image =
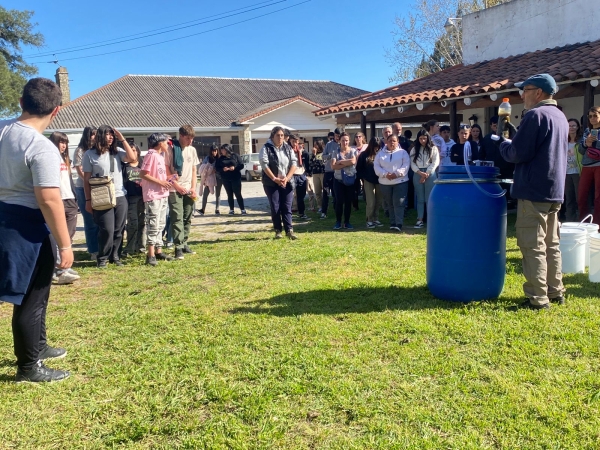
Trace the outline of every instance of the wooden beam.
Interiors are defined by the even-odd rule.
[[[589,121],[587,117],[589,109],[594,105],[594,88],[588,80],[585,84],[584,96],[583,101],[582,127],[587,129]]]
[[[457,101],[452,101],[449,105],[449,120],[452,137],[458,143],[458,125],[461,123],[458,121],[457,108]]]
[[[369,140],[374,137],[376,137],[376,124],[375,122],[371,122],[370,125],[370,136]]]
[[[361,113],[361,118],[360,116],[361,124],[361,131],[365,138],[366,140],[367,132],[367,122],[366,117],[365,115]]]

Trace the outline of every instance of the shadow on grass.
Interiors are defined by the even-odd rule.
[[[296,316],[304,314],[314,314],[333,315],[347,313],[365,313],[392,310],[454,309],[463,308],[467,305],[477,307],[480,302],[465,303],[444,301],[435,298],[425,286],[404,288],[398,287],[375,288],[362,287],[334,290],[336,289],[327,289],[277,295],[269,299],[249,302],[244,306],[228,310],[233,314],[270,314],[276,316]]]

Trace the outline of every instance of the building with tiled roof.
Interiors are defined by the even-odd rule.
[[[463,28],[470,31],[463,36],[463,58],[470,63],[463,63],[418,79],[326,106],[314,112],[319,117],[333,118],[341,125],[361,123],[365,133],[368,122],[373,129],[376,123],[405,122],[422,123],[433,118],[443,122],[449,122],[455,132],[460,122],[477,121],[485,128],[502,99],[507,96],[513,106],[513,122],[518,124],[523,109],[519,91],[514,84],[536,73],[548,73],[554,77],[560,89],[555,98],[567,117],[586,118],[589,107],[599,104],[600,98],[593,93],[600,80],[600,29],[585,33],[591,41],[568,44],[563,42],[583,37],[579,31],[571,35],[567,31],[570,18],[581,10],[583,0],[572,0],[569,4],[556,0],[548,0],[544,5],[548,11],[539,11],[540,2],[527,0],[515,1],[462,17]],[[518,17],[520,21],[508,22],[505,17]],[[554,42],[563,44],[551,48],[543,47]],[[564,33],[555,32],[564,28]]]
[[[147,134],[157,131],[175,133],[182,124],[190,124],[195,128],[197,136],[195,143],[202,156],[211,143],[231,143],[241,154],[259,150],[274,125],[281,125],[299,133],[309,141],[311,137],[321,137],[336,126],[333,120],[318,120],[311,111],[326,105],[339,102],[365,93],[367,91],[329,81],[288,80],[175,76],[127,75],[64,105],[48,131],[58,130],[73,134],[81,133],[85,126],[107,124],[120,130],[145,150]],[[65,68],[60,68],[61,76],[66,73]]]

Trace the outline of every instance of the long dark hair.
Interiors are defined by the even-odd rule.
[[[69,155],[68,146],[69,142],[68,137],[65,133],[61,132],[53,132],[49,137],[50,141],[58,148],[60,143],[66,143],[66,149],[64,153],[61,153],[61,156],[68,167],[72,166],[71,165]]]
[[[93,148],[96,150],[98,155],[102,155],[104,153],[108,151],[112,155],[117,155],[117,140],[114,131],[112,127],[107,125],[101,125],[97,130],[96,136]],[[106,136],[109,134],[113,134],[113,139],[112,144],[108,145]]]
[[[83,149],[85,151],[91,148],[92,146],[92,134],[96,134],[97,128],[93,126],[89,126],[84,128],[78,147]]]
[[[569,135],[568,142],[577,142],[581,139],[583,133],[582,132],[581,125],[578,120],[574,118],[571,118],[567,120],[569,121],[568,122],[574,121],[577,125],[577,130],[575,138],[573,141],[571,139],[570,132]]]
[[[209,163],[213,164],[219,156],[219,146],[216,144],[212,144],[209,151],[208,159]],[[215,150],[217,150],[217,157],[213,157],[212,152]]]
[[[324,141],[321,139],[319,139],[315,141],[314,146],[315,147],[317,148],[317,154],[322,153],[324,150]]]
[[[483,139],[483,135],[482,128],[477,124],[473,124],[471,127],[471,132],[468,139],[470,142],[474,142],[472,136],[472,130],[476,128],[479,130],[479,141],[482,141]]]
[[[430,133],[424,130],[420,130],[417,134],[416,138],[414,142],[414,153],[413,162],[417,163],[417,162],[422,152],[424,157],[426,152],[430,158],[432,153],[433,147],[433,142],[432,144]],[[420,136],[427,136],[427,143],[423,146],[420,141]]]
[[[374,161],[375,156],[380,149],[379,144],[379,142],[377,138],[373,136],[370,140],[364,152],[367,156],[366,157],[367,161],[372,162]]]
[[[233,153],[231,148],[229,144],[223,144],[220,146],[220,150],[226,150],[227,154],[230,155]]]

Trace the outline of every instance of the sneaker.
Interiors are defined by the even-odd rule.
[[[424,222],[422,220],[418,220],[415,225],[414,228],[419,229],[419,228],[423,228],[424,226]]]
[[[204,211],[202,209],[198,209],[200,210],[197,210],[197,214],[200,216],[204,216]]]
[[[157,260],[156,256],[147,256],[146,259],[146,265],[157,266]]]
[[[220,215],[220,211],[218,209],[216,210],[215,211],[215,215]]]
[[[69,371],[64,371],[48,368],[39,361],[33,368],[27,371],[23,371],[19,368],[17,371],[15,379],[16,382],[48,382],[61,381],[69,377],[70,375]]]
[[[402,228],[402,226],[400,225],[392,225],[391,227],[390,225],[390,230],[396,231],[400,232]]]
[[[563,297],[561,294],[561,296],[549,299],[551,303],[555,303],[559,305],[564,305],[565,303],[564,295]]]
[[[293,229],[290,229],[290,230],[286,232],[286,236],[291,240],[296,240],[297,238],[297,237],[294,232]]]
[[[77,275],[77,276],[79,275],[78,272],[77,272],[71,268],[66,269],[67,272],[73,275]]]
[[[116,266],[123,266],[123,264],[120,259],[117,259],[109,262],[113,263]]]
[[[275,235],[275,239],[282,239],[282,232],[280,231],[276,231]]]
[[[322,209],[320,208],[318,208],[317,213],[320,214],[322,213]]]
[[[549,309],[550,307],[550,303],[548,303],[541,305],[532,304],[529,298],[517,306],[520,308],[525,308],[535,310]]]
[[[52,278],[52,283],[57,283],[58,281],[58,277],[54,271]]]
[[[333,228],[335,230],[339,230],[341,229],[341,225],[340,222],[336,222]]]
[[[179,260],[183,260],[184,259],[183,250],[182,248],[176,248],[175,251],[175,256],[174,258]]]
[[[246,210],[241,210],[241,214],[243,215],[247,215],[247,214]]]
[[[167,248],[172,248],[174,245],[174,243],[172,242],[168,242],[166,245]]]
[[[354,229],[354,227],[348,222],[344,224],[344,228],[350,230]]]
[[[381,224],[381,222],[377,220],[373,222],[376,227],[380,227],[384,226],[382,222]]]
[[[172,257],[160,252],[161,253],[156,253],[155,256],[156,260],[172,261],[173,259]]]
[[[305,214],[301,214],[303,215],[298,215],[298,219],[303,220],[309,220],[309,217]]]
[[[106,269],[108,264],[107,261],[103,260],[98,260],[97,263],[97,268],[102,269]]]
[[[60,359],[64,358],[67,354],[66,349],[60,348],[54,348],[49,346],[45,346],[47,347],[42,351],[40,351],[38,358],[41,361],[52,359]]]
[[[374,223],[375,222],[367,222],[366,226],[368,227],[366,228],[372,229],[376,227]]]
[[[184,252],[182,253],[192,254],[192,255],[197,253],[191,249],[188,245],[185,245],[182,250]]]
[[[77,275],[74,275],[69,272],[65,270],[61,272],[63,273],[57,273],[57,277],[56,284],[59,285],[71,284],[75,281],[79,280],[81,276]]]
[[[326,219],[327,217],[328,216],[324,213],[321,213],[320,218],[321,219]]]
[[[233,209],[232,209],[229,211],[229,215],[234,215],[235,213]]]

